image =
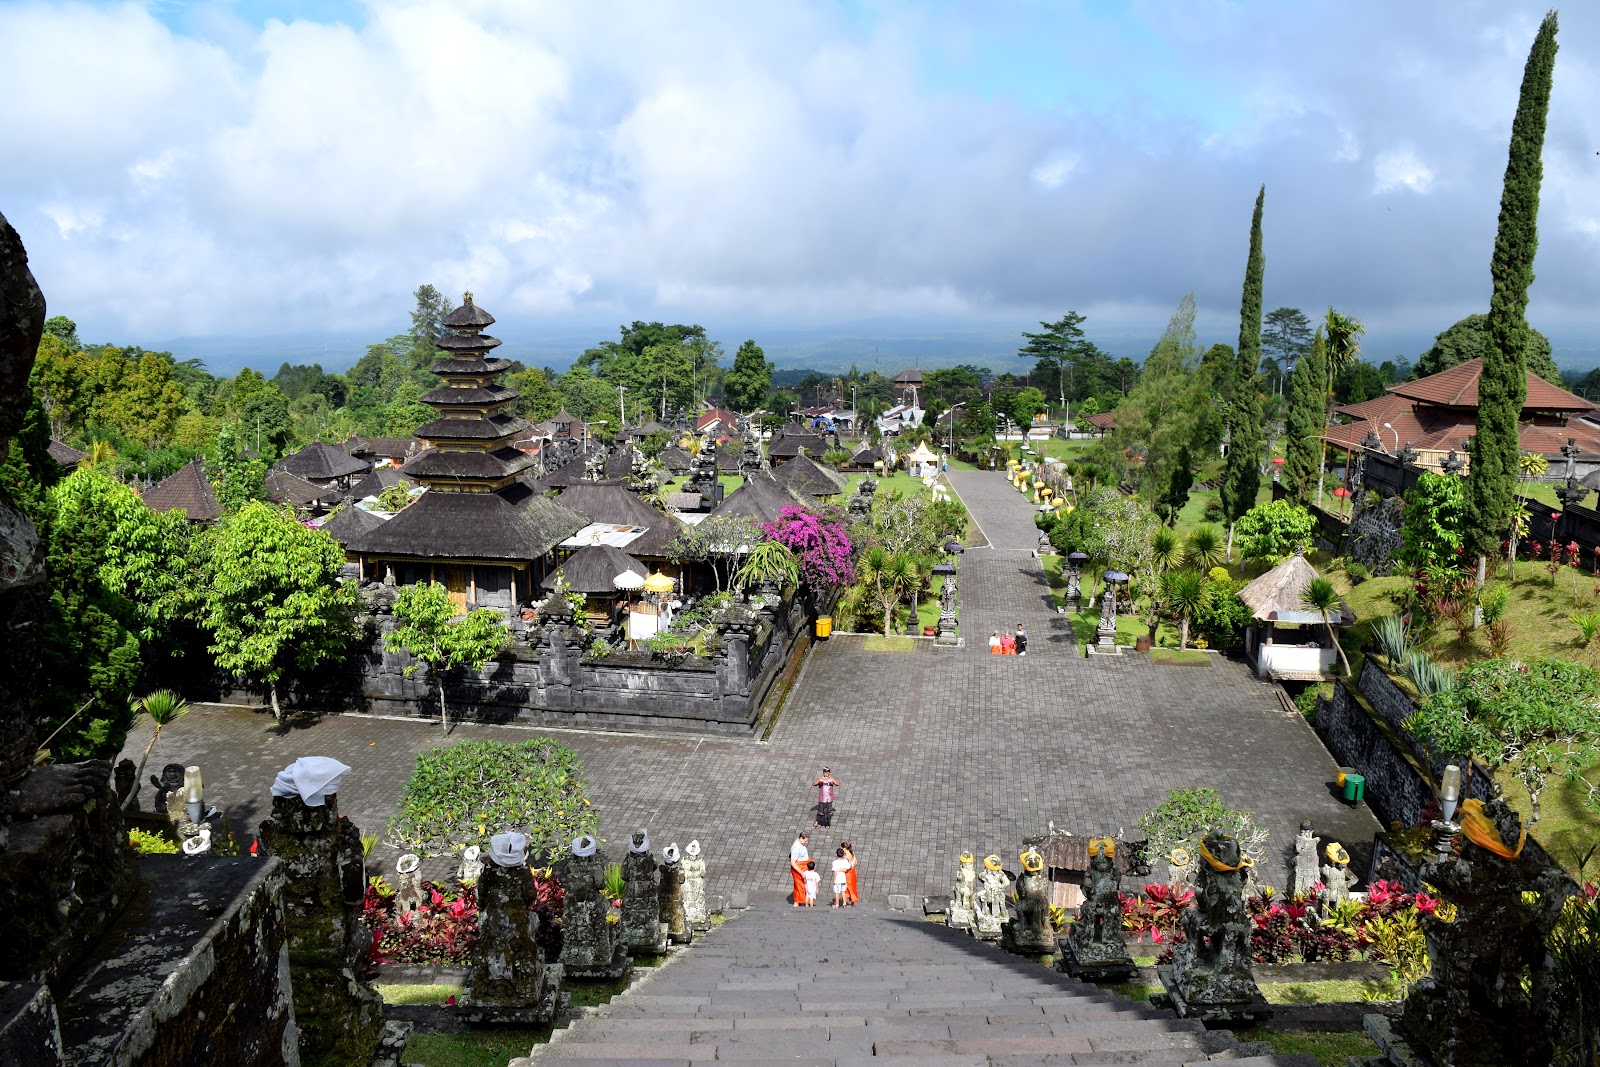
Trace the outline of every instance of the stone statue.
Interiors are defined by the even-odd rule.
[[[1325,909],[1349,899],[1350,892],[1358,881],[1357,877],[1349,868],[1350,858],[1348,853],[1339,842],[1330,842],[1324,851],[1328,861],[1321,869],[1321,877],[1324,887],[1318,897],[1318,904]]]
[[[691,943],[693,935],[685,913],[683,895],[683,875],[680,851],[674,842],[663,849],[659,891],[659,918],[673,944],[687,945]]]
[[[1007,898],[1011,883],[1004,871],[998,856],[991,854],[984,859],[984,869],[980,875],[980,886],[976,896],[975,935],[985,940],[997,940],[1001,936],[1003,924],[1007,916]]]
[[[1135,968],[1122,935],[1122,910],[1120,898],[1120,875],[1116,868],[1115,842],[1110,837],[1088,841],[1089,866],[1084,879],[1084,899],[1079,908],[1077,918],[1069,928],[1063,954],[1057,965],[1058,971],[1094,981],[1123,982],[1133,975]]]
[[[546,964],[537,938],[541,919],[531,908],[538,895],[526,858],[527,837],[511,831],[491,838],[491,863],[484,868],[476,883],[479,912],[479,937],[474,948],[466,990],[457,1003],[457,1017],[476,1023],[543,1025],[553,1020],[559,1007],[562,969],[559,964]]]
[[[370,935],[360,921],[366,884],[364,859],[359,830],[338,812],[337,796],[349,767],[334,759],[313,756],[300,758],[278,775],[271,788],[272,811],[259,827],[259,839],[266,852],[282,861],[285,881],[283,904],[293,991],[295,1021],[300,1030],[303,1063],[366,1063],[371,1057],[383,1031],[383,1000],[357,973],[372,945]]]
[[[692,930],[708,930],[710,926],[710,915],[706,896],[705,883],[706,864],[699,841],[692,839],[686,848],[681,865],[683,876],[683,895],[685,916]]]
[[[651,852],[648,830],[640,829],[631,836],[628,853],[623,862],[624,885],[621,914],[622,939],[631,957],[659,955],[667,950],[667,937],[665,926],[659,921],[661,876]]]
[[[977,903],[977,874],[975,868],[975,858],[972,853],[963,851],[960,855],[945,924],[951,928],[969,930],[975,924]]]
[[[1450,922],[1432,913],[1421,918],[1432,973],[1415,984],[1401,1006],[1400,1027],[1413,1045],[1441,1067],[1488,1062],[1539,1065],[1551,1063],[1558,1041],[1572,1034],[1557,1034],[1553,996],[1558,992],[1548,940],[1570,897],[1580,890],[1567,874],[1535,850],[1525,850],[1525,832],[1516,813],[1497,796],[1486,803],[1472,799],[1462,802],[1457,824],[1434,822],[1435,832],[1444,830],[1444,860],[1433,857],[1423,865],[1420,877],[1456,907]],[[1451,848],[1457,832],[1464,828],[1467,838],[1457,856]]]
[[[410,914],[422,905],[424,897],[420,868],[421,858],[414,854],[408,853],[399,857],[396,867],[397,878],[395,904],[396,912],[401,915]]]
[[[467,847],[464,851],[457,875],[458,882],[463,885],[474,884],[481,875],[485,866],[481,858],[481,849],[475,845]]]
[[[176,823],[182,816],[183,800],[184,764],[170,763],[165,765],[159,777],[152,775],[150,781],[155,789],[155,796],[152,810],[165,814]]]
[[[1295,861],[1292,892],[1295,897],[1307,896],[1313,893],[1320,878],[1318,867],[1318,840],[1314,835],[1312,824],[1308,822],[1302,822],[1295,844]]]
[[[558,879],[565,889],[562,962],[566,979],[612,980],[624,977],[631,971],[631,963],[620,937],[620,928],[609,922],[612,907],[604,895],[606,858],[593,837],[585,834],[572,842],[570,855],[562,861]]]
[[[118,805],[123,811],[138,811],[138,797],[137,768],[132,759],[124,758],[117,763],[113,771],[113,775]]]
[[[1182,848],[1175,848],[1167,857],[1168,869],[1167,884],[1173,887],[1180,887],[1191,881],[1193,874],[1193,859],[1187,850]]]
[[[1272,1014],[1257,988],[1251,969],[1250,937],[1252,926],[1244,901],[1246,869],[1250,862],[1235,836],[1212,830],[1200,844],[1195,906],[1183,911],[1181,923],[1186,939],[1175,947],[1172,965],[1157,969],[1166,991],[1163,1000],[1183,1017],[1200,1017],[1206,1024],[1263,1020]]]
[[[1050,918],[1048,880],[1044,867],[1043,857],[1035,850],[1031,848],[1020,855],[1022,872],[1017,882],[1016,914],[1002,925],[1002,945],[1009,951],[1027,955],[1044,955],[1056,952],[1055,932]]]

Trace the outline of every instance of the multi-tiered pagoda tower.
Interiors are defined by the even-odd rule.
[[[514,609],[534,599],[554,547],[587,524],[582,516],[536,493],[521,476],[535,461],[511,443],[529,424],[505,410],[520,394],[497,381],[511,364],[490,354],[501,342],[481,331],[496,321],[467,294],[462,305],[442,320],[448,331],[438,342],[441,356],[431,369],[441,380],[440,386],[421,398],[439,414],[415,433],[430,445],[401,468],[403,477],[428,489],[408,507],[375,529],[354,536],[345,547],[368,577],[382,577],[392,569],[399,584],[432,581],[444,583],[457,603]]]

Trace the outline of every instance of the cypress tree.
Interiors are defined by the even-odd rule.
[[[1495,551],[1510,529],[1517,505],[1515,493],[1519,461],[1518,418],[1526,396],[1526,368],[1523,354],[1530,338],[1525,313],[1537,246],[1537,219],[1542,178],[1542,153],[1556,50],[1557,16],[1553,10],[1544,17],[1527,59],[1509,146],[1497,235],[1491,262],[1493,288],[1488,319],[1488,339],[1480,382],[1477,429],[1472,448],[1468,490],[1473,526],[1470,539],[1480,556],[1480,576],[1484,557]]]
[[[1307,353],[1296,362],[1291,378],[1290,405],[1286,421],[1287,448],[1281,480],[1293,500],[1301,504],[1308,503],[1319,476],[1319,439],[1324,427],[1326,358],[1324,332],[1318,328]]]
[[[1230,526],[1255,504],[1260,482],[1260,456],[1263,445],[1260,400],[1256,380],[1261,357],[1262,287],[1264,268],[1261,228],[1264,199],[1264,184],[1258,193],[1252,218],[1249,251],[1242,295],[1240,332],[1231,392],[1231,436],[1218,496]]]

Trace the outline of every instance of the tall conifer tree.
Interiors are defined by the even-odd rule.
[[[1491,264],[1493,289],[1488,320],[1489,339],[1480,380],[1477,429],[1473,444],[1468,488],[1473,524],[1471,539],[1480,557],[1480,577],[1484,559],[1508,535],[1517,504],[1514,492],[1519,470],[1518,418],[1526,396],[1525,349],[1530,328],[1524,318],[1538,240],[1537,221],[1542,179],[1542,153],[1556,50],[1557,16],[1553,10],[1544,17],[1527,59],[1511,136],[1496,239]]]
[[[1258,193],[1252,218],[1249,251],[1242,295],[1240,333],[1230,400],[1231,409],[1230,444],[1219,488],[1219,498],[1230,526],[1255,504],[1261,478],[1259,466],[1262,447],[1261,405],[1257,384],[1257,375],[1261,357],[1262,291],[1264,268],[1261,227],[1264,201],[1264,184]]]
[[[1301,504],[1308,503],[1319,476],[1319,439],[1324,430],[1326,395],[1325,389],[1326,361],[1325,342],[1322,330],[1318,327],[1308,352],[1296,361],[1290,384],[1290,405],[1286,422],[1286,455],[1281,479],[1292,499]]]

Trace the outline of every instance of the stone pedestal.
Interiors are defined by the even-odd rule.
[[[1122,914],[1119,896],[1120,876],[1115,867],[1114,842],[1108,839],[1091,839],[1088,846],[1089,867],[1085,874],[1084,897],[1076,920],[1069,928],[1067,936],[1061,940],[1062,954],[1055,969],[1082,979],[1098,982],[1121,982],[1130,979],[1136,969],[1122,936]]]
[[[546,965],[537,938],[541,919],[529,909],[538,895],[528,866],[502,867],[492,863],[484,868],[476,883],[479,912],[479,938],[475,946],[466,990],[457,1005],[457,1017],[474,1024],[539,1026],[551,1023],[559,1008],[562,967],[558,964]]]
[[[1120,949],[1100,950],[1098,946],[1089,946],[1086,954],[1075,945],[1069,937],[1060,940],[1061,955],[1056,964],[1056,970],[1082,980],[1091,982],[1116,984],[1131,981],[1137,970],[1136,965],[1124,947]]]
[[[1230,985],[1214,981],[1215,975],[1193,976],[1187,981],[1179,982],[1172,966],[1159,966],[1156,972],[1166,992],[1151,995],[1151,1005],[1172,1009],[1182,1018],[1198,1018],[1209,1028],[1244,1028],[1265,1022],[1273,1016],[1272,1008],[1251,981],[1251,994],[1241,999],[1234,999],[1239,991]]]
[[[370,935],[360,921],[366,879],[359,829],[338,813],[337,794],[327,794],[323,806],[309,806],[298,796],[272,797],[272,813],[259,827],[259,839],[268,853],[282,860],[284,873],[283,907],[288,933],[296,1021],[302,1031],[301,1054],[306,1065],[364,1064],[372,1056],[382,1032],[382,1002],[375,990],[356,975],[370,948]]]
[[[621,979],[631,972],[632,964],[622,941],[620,924],[610,924],[611,904],[602,894],[606,861],[604,853],[597,851],[589,856],[573,855],[564,860],[558,878],[566,889],[564,906],[562,963],[564,979],[586,981]]]

